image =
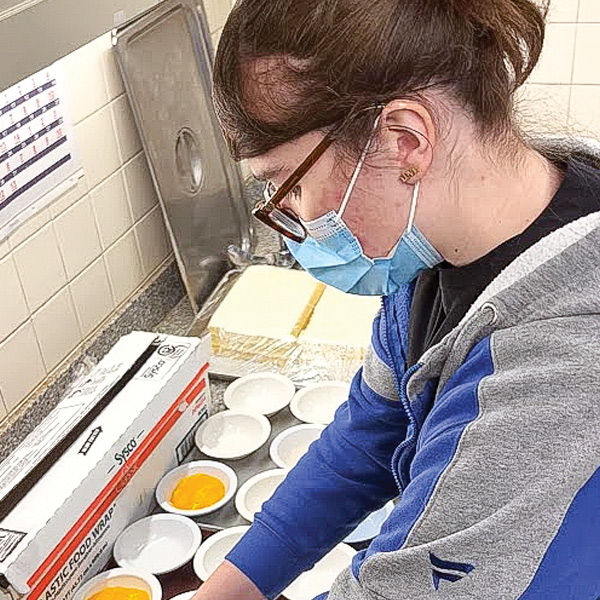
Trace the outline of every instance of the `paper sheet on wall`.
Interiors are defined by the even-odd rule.
[[[0,92],[0,242],[22,223],[76,183],[81,172],[73,141],[73,132],[66,108],[65,97],[61,87],[59,70],[55,64]]]

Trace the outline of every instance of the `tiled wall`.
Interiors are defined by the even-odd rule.
[[[522,107],[528,128],[537,126],[553,133],[568,132],[575,135],[585,135],[600,138],[600,63],[598,59],[600,48],[600,0],[551,0],[551,8],[544,51],[539,64],[524,90]]]
[[[224,25],[228,15],[236,0],[203,0],[203,4],[205,11],[214,49],[216,48]]]
[[[521,93],[520,111],[527,129],[542,130],[552,133],[563,133],[567,131],[577,135],[590,135],[600,138],[600,0],[551,0],[545,47],[541,61]],[[204,0],[214,44],[218,40],[229,9],[230,0]]]
[[[67,193],[0,244],[0,406],[0,422],[23,402],[26,397],[146,282],[165,260],[170,260],[170,252],[161,215],[126,98],[110,49],[108,33],[62,60],[68,76],[67,89],[77,142],[86,174],[77,187]],[[562,132],[566,130],[600,137],[600,62],[597,57],[600,41],[600,0],[553,0],[545,50],[540,64],[523,91],[522,113],[529,127]],[[212,41],[216,45],[234,0],[204,0]]]
[[[11,413],[15,413],[38,386],[157,272],[172,258],[160,210],[123,86],[111,51],[110,36],[106,34],[61,60],[66,77],[66,96],[74,125],[75,137],[85,175],[77,185],[25,224],[0,245],[0,423]]]

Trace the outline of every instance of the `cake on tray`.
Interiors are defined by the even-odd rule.
[[[215,312],[209,323],[213,355],[215,359],[229,359],[239,365],[236,375],[265,368],[274,369],[295,379],[339,379],[348,381],[361,365],[370,339],[372,323],[380,304],[380,298],[349,295],[321,283],[304,271],[261,265],[248,267],[234,285]]]

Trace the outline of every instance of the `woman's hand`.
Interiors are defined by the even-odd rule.
[[[210,577],[198,590],[191,600],[265,600],[265,597],[250,579],[236,567],[231,563],[224,561]]]

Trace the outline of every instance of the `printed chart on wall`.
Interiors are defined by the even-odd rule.
[[[68,117],[60,82],[60,71],[55,64],[0,92],[0,242],[22,223],[70,187],[75,185],[80,169],[73,142],[73,133]]]

